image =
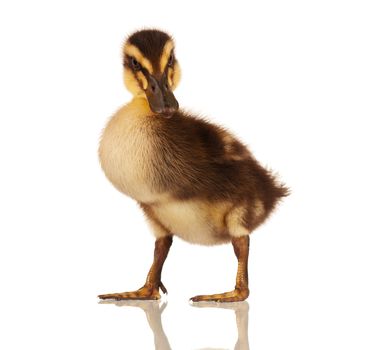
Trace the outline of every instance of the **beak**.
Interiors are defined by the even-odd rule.
[[[167,76],[166,72],[158,79],[150,74],[148,77],[148,86],[145,92],[147,97],[148,101],[150,107],[153,112],[159,114],[163,114],[167,116],[170,116],[179,109],[179,105],[168,84]]]

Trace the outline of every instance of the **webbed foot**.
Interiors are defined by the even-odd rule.
[[[161,298],[159,291],[159,288],[155,286],[148,286],[146,285],[135,291],[119,293],[107,294],[98,295],[99,298],[103,300],[107,299],[122,300],[157,300]],[[168,292],[161,282],[160,286],[163,292],[166,293]]]
[[[236,288],[232,291],[218,294],[206,295],[199,295],[191,298],[190,300],[194,302],[206,301],[227,302],[235,302],[244,301],[249,295],[249,289],[247,288]]]

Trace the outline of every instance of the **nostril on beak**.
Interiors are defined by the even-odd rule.
[[[171,102],[172,101],[169,101],[165,99],[164,98],[164,103],[165,109],[171,109],[173,106]]]
[[[151,89],[153,93],[156,91],[156,86],[153,84],[151,84]]]

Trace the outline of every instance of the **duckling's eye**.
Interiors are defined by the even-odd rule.
[[[174,60],[174,56],[172,52],[171,54],[168,61],[168,66],[171,67],[173,66]]]
[[[131,59],[132,66],[134,70],[140,70],[141,68],[141,66],[139,62],[133,57]]]

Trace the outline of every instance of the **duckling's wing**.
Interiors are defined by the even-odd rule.
[[[252,158],[246,147],[226,130],[203,119],[182,114],[167,121],[161,121],[157,132],[158,136],[155,166],[159,171],[154,180],[160,183],[161,188],[171,192],[178,197],[187,198],[199,196],[205,196],[209,198],[219,198],[235,196],[243,186],[251,191],[250,181],[252,181]]]

